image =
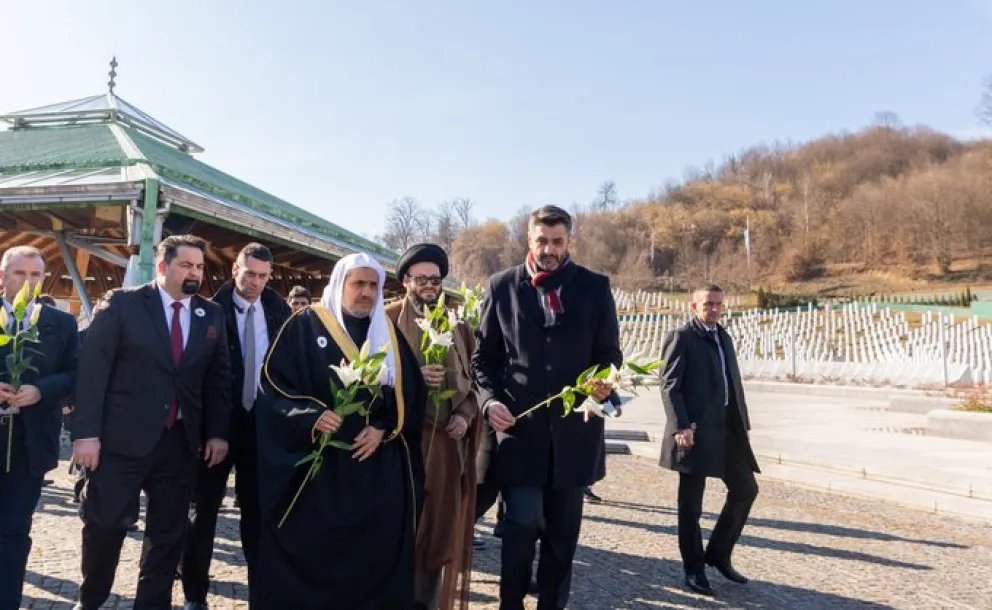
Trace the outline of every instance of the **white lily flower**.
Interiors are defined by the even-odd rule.
[[[602,405],[591,398],[587,398],[580,406],[575,409],[575,412],[579,412],[583,413],[584,421],[588,422],[592,416],[604,417],[604,409]]]
[[[384,363],[379,366],[375,379],[370,382],[369,385],[377,385],[381,386],[385,382],[387,374],[387,368]]]
[[[430,323],[428,319],[424,318],[418,318],[415,322],[418,327],[422,331],[427,333],[430,329]]]
[[[368,359],[371,349],[370,341],[367,338],[361,347],[359,355],[359,360],[364,361]]]
[[[447,315],[449,324],[451,328],[454,328],[458,323],[460,319],[457,310],[448,310]]]
[[[360,373],[354,369],[352,365],[343,360],[342,359],[340,366],[332,365],[330,367],[338,377],[340,381],[345,388],[349,387],[360,380]]]
[[[451,332],[438,333],[435,329],[432,328],[428,330],[431,344],[443,347],[450,348],[453,344],[453,338]]]
[[[35,326],[37,324],[41,313],[44,306],[40,303],[35,303],[32,309],[32,313],[29,319],[28,323],[29,327]]]

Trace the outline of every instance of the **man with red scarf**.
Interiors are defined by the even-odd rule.
[[[523,610],[523,600],[528,592],[536,541],[541,540],[537,574],[538,610],[563,609],[568,601],[572,564],[580,532],[584,489],[605,476],[604,420],[594,417],[587,422],[580,412],[564,417],[560,401],[518,420],[516,416],[572,384],[590,366],[622,365],[616,309],[608,279],[572,262],[569,252],[573,220],[565,210],[549,205],[532,213],[528,225],[528,253],[526,263],[494,275],[489,281],[482,307],[473,364],[483,411],[496,433],[497,441],[487,479],[499,487],[504,511],[495,534],[501,538],[500,610]],[[602,384],[591,397],[600,402],[610,397],[610,388]]]

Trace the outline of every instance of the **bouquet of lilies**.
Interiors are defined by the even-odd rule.
[[[448,354],[453,344],[453,330],[459,321],[456,311],[446,309],[443,292],[435,306],[424,305],[424,317],[419,319],[415,322],[423,332],[420,348],[424,356],[425,364],[445,366]],[[455,390],[439,388],[430,390],[429,395],[434,405],[435,413],[434,422],[427,455],[428,460],[430,456],[441,406],[456,394]]]
[[[383,395],[381,386],[388,371],[384,365],[386,349],[372,353],[370,344],[367,340],[361,348],[358,358],[351,362],[343,361],[338,365],[330,365],[342,387],[339,387],[330,379],[334,403],[329,408],[343,419],[351,415],[368,416],[370,406],[358,400],[357,396],[360,391],[367,390],[373,395],[373,400]],[[345,451],[352,451],[352,444],[333,438],[335,433],[325,432],[318,437],[316,448],[295,465],[300,466],[306,464],[310,465],[306,475],[290,504],[279,523],[280,528],[294,506],[306,484],[315,478],[321,468],[323,460],[323,452],[328,446]]]
[[[12,345],[5,360],[6,370],[10,384],[16,393],[22,386],[21,376],[28,371],[39,372],[31,363],[33,356],[43,354],[30,346],[39,343],[37,323],[43,307],[40,303],[35,303],[26,328],[24,322],[29,305],[40,295],[41,282],[36,283],[33,290],[29,282],[24,282],[12,304],[15,327],[13,334],[8,334],[10,325],[10,316],[5,307],[0,306],[0,346]],[[13,421],[8,426],[8,439],[5,466],[6,472],[10,473]],[[15,406],[6,410],[0,409],[0,413],[9,416],[15,415],[20,411]]]
[[[477,285],[475,288],[469,288],[463,283],[457,293],[461,299],[462,303],[457,310],[457,318],[464,322],[474,331],[478,326],[480,319],[482,300],[482,287]]]
[[[586,421],[594,414],[600,416],[612,414],[613,410],[593,400],[591,395],[599,384],[604,384],[614,390],[621,389],[637,395],[639,388],[649,386],[656,378],[658,369],[664,364],[661,360],[639,362],[634,358],[622,362],[620,369],[613,365],[606,367],[595,365],[583,372],[578,378],[574,386],[567,386],[558,393],[532,407],[515,417],[517,421],[540,408],[550,406],[555,400],[562,400],[565,417],[574,411],[582,412]],[[579,396],[588,397],[578,409],[574,407]]]

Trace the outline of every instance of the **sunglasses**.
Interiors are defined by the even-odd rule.
[[[422,287],[429,285],[436,286],[440,286],[442,282],[442,278],[439,276],[410,276],[417,286]]]

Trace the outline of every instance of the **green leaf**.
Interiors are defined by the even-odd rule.
[[[311,462],[316,459],[318,453],[310,453],[305,457],[297,462],[294,466],[300,466]]]
[[[593,377],[593,379],[598,380],[603,380],[607,378],[610,374],[610,368],[604,368],[597,372]]]
[[[437,393],[438,399],[443,402],[449,400],[457,394],[457,390],[444,390]]]
[[[0,335],[0,347],[5,346],[12,341],[12,337],[11,337],[7,335]]]
[[[572,411],[576,400],[576,396],[573,392],[569,392],[562,396],[562,399],[564,407],[564,413],[567,417]]]
[[[338,440],[330,440],[327,444],[332,447],[346,451],[351,451],[352,447],[351,445],[342,441]]]
[[[596,372],[599,367],[597,365],[593,365],[593,366],[585,370],[579,377],[577,381],[577,385],[582,385],[586,383]]]
[[[334,412],[343,417],[351,415],[358,412],[364,405],[360,402],[353,402],[340,405],[334,407]]]

